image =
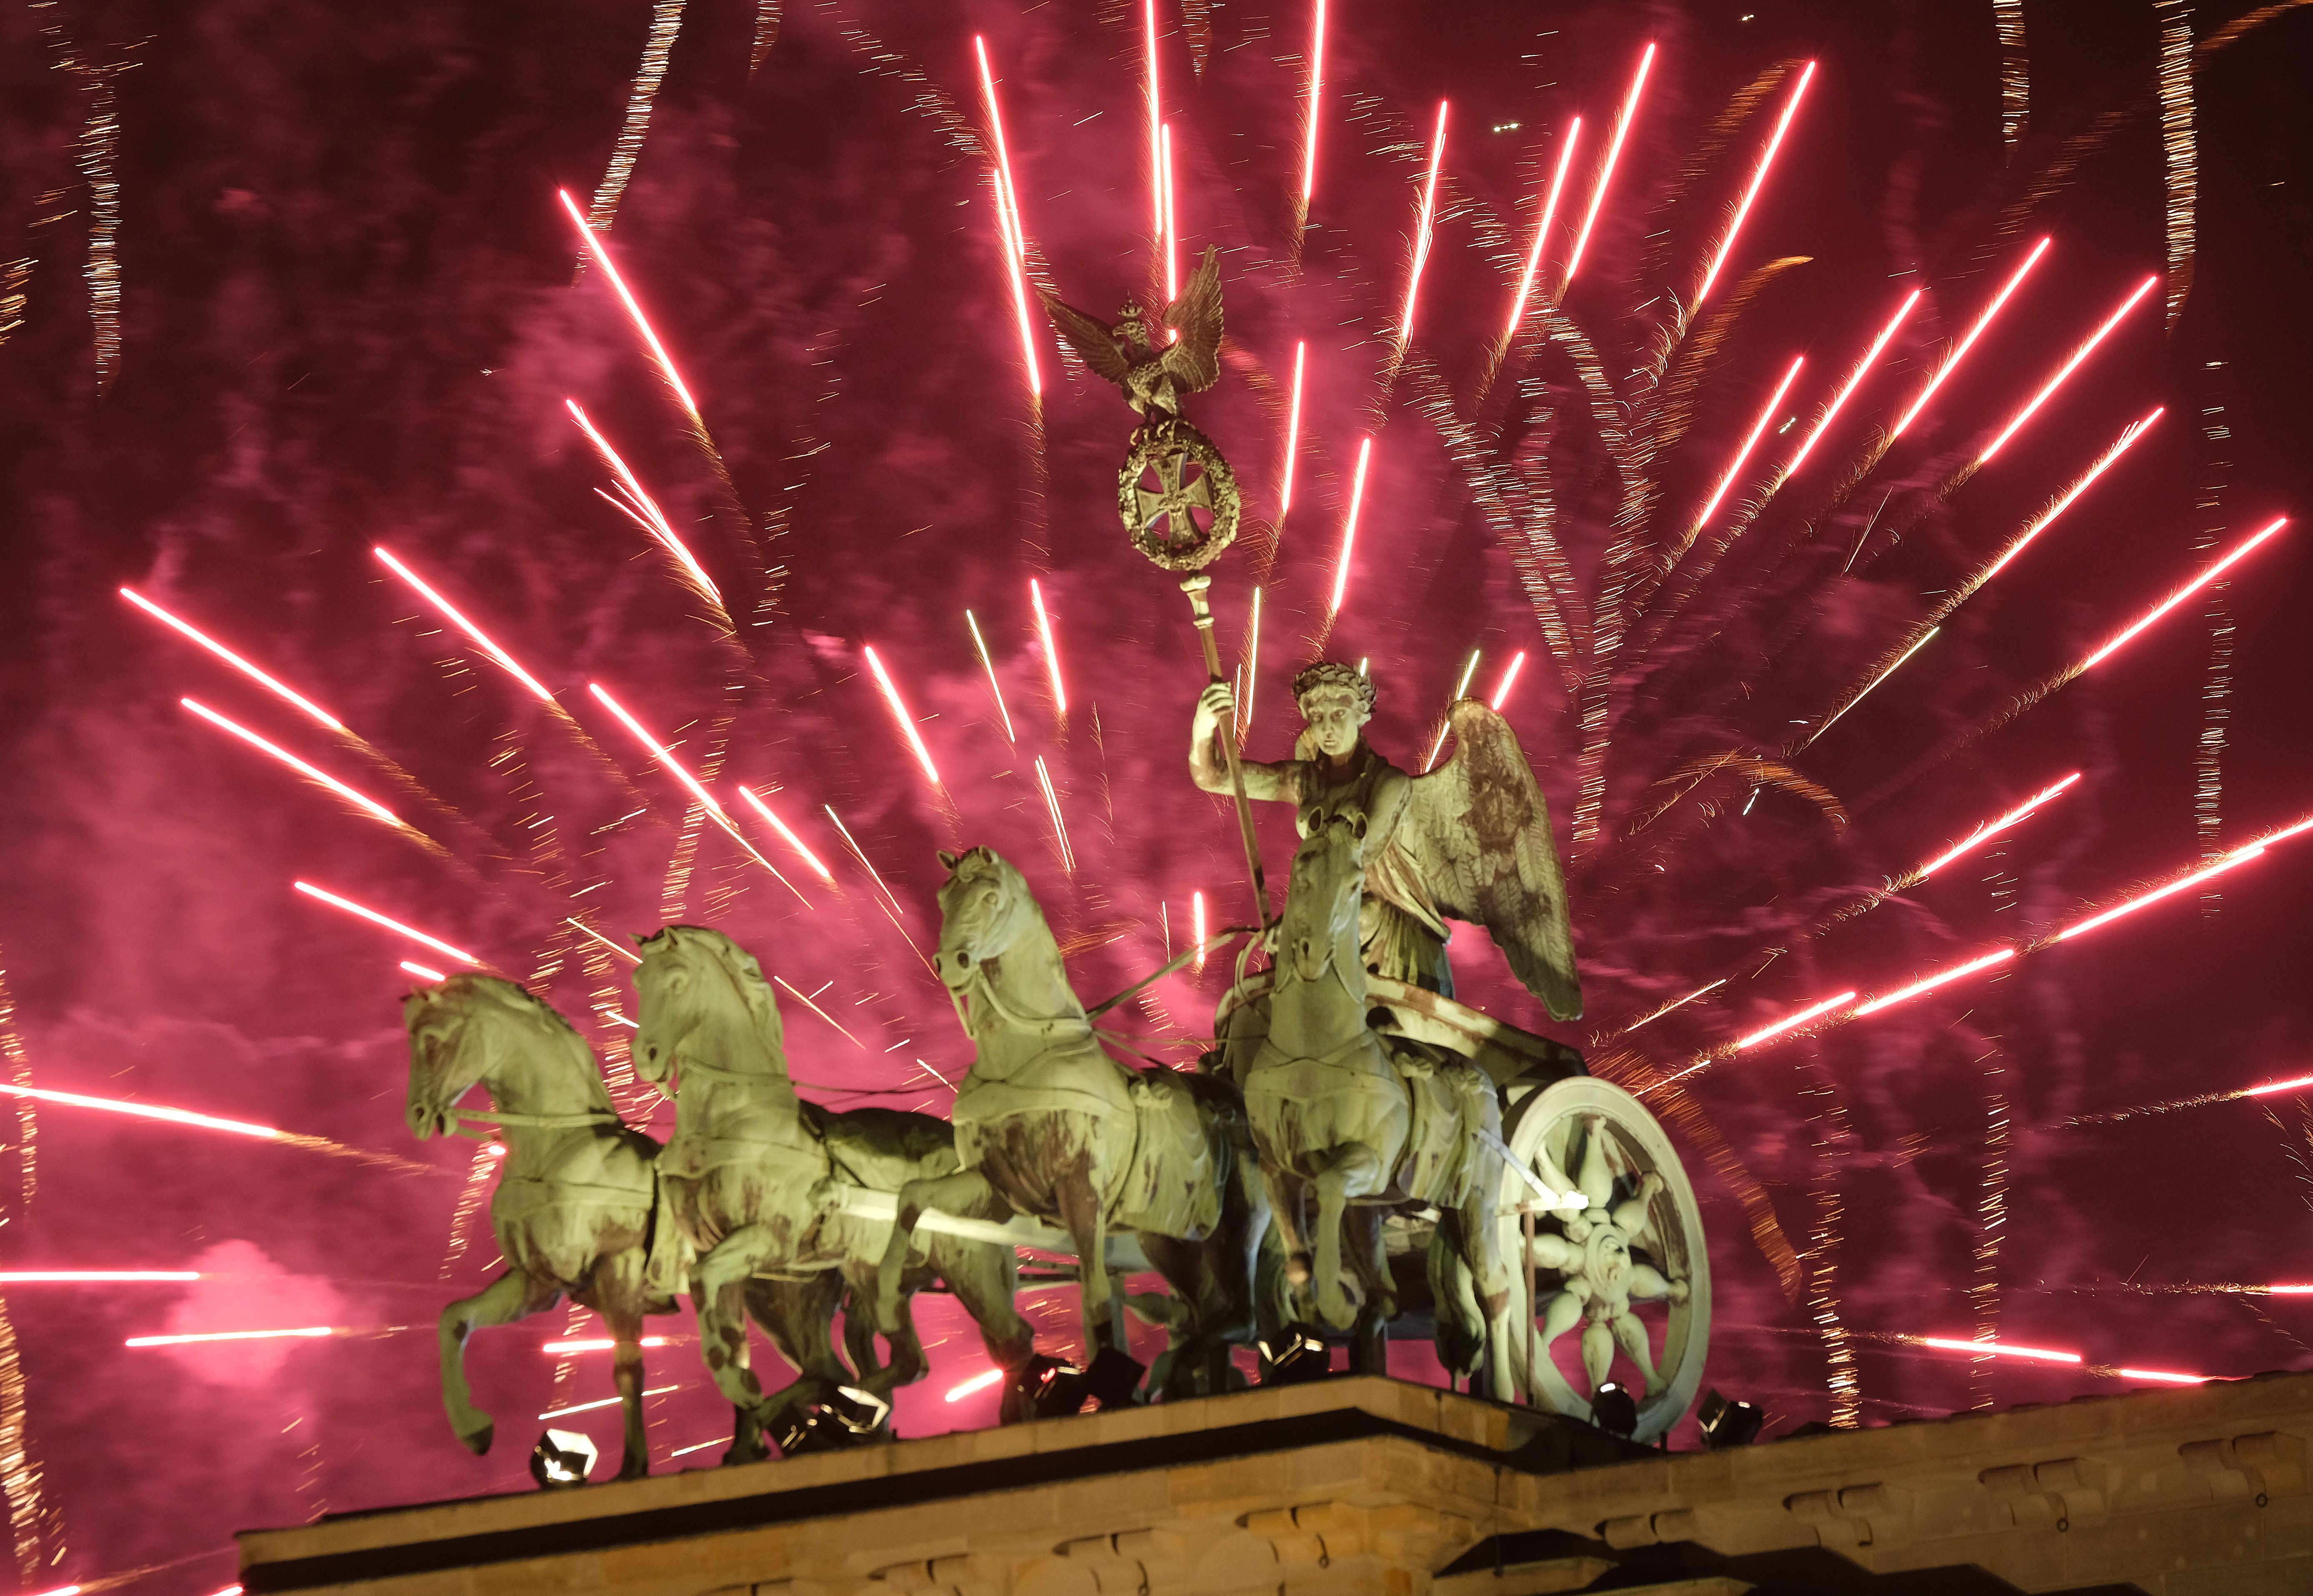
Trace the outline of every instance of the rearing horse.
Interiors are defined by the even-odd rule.
[[[1463,1341],[1487,1350],[1497,1398],[1510,1396],[1508,1330],[1510,1281],[1497,1231],[1494,1151],[1500,1145],[1499,1098],[1486,1075],[1457,1058],[1393,1052],[1368,1023],[1367,983],[1359,941],[1364,818],[1316,817],[1296,853],[1279,938],[1268,1029],[1243,1078],[1244,1094],[1292,1282],[1313,1285],[1316,1311],[1335,1328],[1350,1329],[1359,1317],[1344,1283],[1344,1230],[1353,1232],[1346,1263],[1360,1284],[1368,1318],[1386,1318],[1392,1283],[1381,1249],[1381,1218],[1388,1208],[1414,1203],[1439,1209],[1438,1239],[1468,1271],[1486,1333]],[[1314,1237],[1305,1236],[1305,1199],[1317,1199]]]
[[[931,1115],[875,1108],[836,1114],[798,1098],[788,1076],[779,1009],[756,960],[718,930],[673,925],[640,941],[635,1067],[646,1080],[675,1083],[677,1124],[659,1166],[674,1221],[698,1254],[691,1287],[707,1362],[724,1395],[768,1429],[792,1406],[824,1400],[840,1386],[854,1386],[880,1399],[929,1368],[904,1301],[894,1299],[874,1325],[890,1345],[890,1363],[874,1366],[872,1336],[847,1319],[847,1342],[860,1367],[848,1374],[828,1349],[823,1324],[806,1363],[784,1346],[800,1378],[768,1402],[750,1366],[745,1317],[738,1309],[768,1278],[850,1288],[854,1315],[874,1304],[891,1223],[846,1211],[841,1187],[888,1194],[957,1168],[952,1128]],[[1012,1248],[941,1233],[904,1253],[904,1285],[910,1293],[943,1280],[981,1327],[991,1360],[1012,1373],[1033,1354],[1033,1332],[1013,1307],[1017,1266]],[[1024,1397],[1007,1396],[1007,1419],[1026,1416]]]
[[[647,1474],[639,1336],[646,1313],[672,1313],[689,1257],[657,1202],[654,1168],[659,1144],[622,1124],[611,1103],[592,1051],[558,1013],[510,981],[464,972],[407,995],[403,1012],[412,1050],[407,1123],[419,1139],[453,1133],[461,1117],[497,1124],[506,1150],[490,1205],[492,1227],[508,1268],[484,1290],[444,1309],[438,1329],[444,1406],[460,1441],[479,1455],[493,1442],[493,1421],[474,1405],[462,1366],[463,1344],[475,1328],[512,1323],[548,1309],[564,1294],[601,1314],[616,1344],[612,1376],[624,1408],[625,1446],[620,1479]],[[460,1110],[457,1102],[478,1083],[488,1089],[494,1106],[489,1111]]]
[[[1108,1230],[1130,1230],[1178,1297],[1172,1394],[1228,1389],[1228,1347],[1251,1339],[1255,1327],[1252,1266],[1267,1219],[1241,1101],[1227,1081],[1165,1069],[1132,1070],[1106,1053],[1068,981],[1055,939],[1019,870],[985,847],[940,857],[952,874],[938,894],[943,918],[936,966],[977,1050],[953,1107],[962,1172],[906,1186],[882,1280],[887,1293],[894,1285],[900,1250],[923,1210],[996,1221],[1026,1213],[1068,1231],[1078,1258],[1086,1356],[1105,1345],[1125,1351],[1124,1331],[1104,1258]]]

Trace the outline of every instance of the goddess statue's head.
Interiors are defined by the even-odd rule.
[[[1331,660],[1316,662],[1299,673],[1293,681],[1293,692],[1307,727],[1303,740],[1328,757],[1341,759],[1355,749],[1372,714],[1377,692],[1369,678],[1349,665]]]

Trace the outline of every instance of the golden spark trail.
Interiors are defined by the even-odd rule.
[[[872,646],[863,646],[863,652],[889,708],[935,791],[943,790],[944,785],[933,760],[916,727],[913,718]],[[1065,713],[1065,699],[1060,703],[1061,712]],[[1056,692],[1058,678],[1055,666]]]
[[[1043,757],[1038,754],[1033,762],[1042,791],[1047,804],[1053,828],[1054,835],[1065,873],[1071,877],[1075,875],[1075,860],[1056,791]]]
[[[2173,333],[2193,284],[2198,185],[2191,13],[2186,0],[2154,0],[2154,10],[2162,19],[2157,77],[2165,172],[2167,276],[2165,329]]]
[[[1657,1010],[1623,1028],[1623,1034],[1627,1035],[1726,984],[1728,977],[1718,980]]]
[[[647,133],[655,95],[662,82],[684,9],[684,0],[655,0],[652,22],[630,93],[625,118],[603,178],[580,225],[591,231],[609,231]],[[760,31],[756,63],[760,65],[761,46]]]
[[[1870,682],[1802,741],[1799,746],[1802,750],[1816,740],[1930,641],[1939,630],[1940,627],[1931,627],[1896,659],[1873,678]]]
[[[2044,236],[1980,315],[1889,433],[1886,439],[1890,444],[1905,431],[1966,357],[2027,276],[2052,244],[2052,236]]]
[[[664,376],[692,421],[698,425],[701,420],[698,407],[639,304],[629,290],[598,232],[579,211],[566,190],[557,193],[585,242],[612,284]],[[659,0],[662,6],[674,4],[679,11],[679,0]]]
[[[904,914],[905,911],[875,867],[863,849],[831,806],[822,804],[822,808],[883,895],[898,913]]]
[[[773,979],[784,989],[812,1011],[857,1046],[865,1050],[866,1045],[814,1001],[812,998],[780,977],[775,975]]]
[[[1008,742],[1016,745],[1016,736],[986,643],[972,613],[968,608],[965,612],[968,625],[989,682]]]
[[[1040,367],[1023,277],[1026,260],[1025,225],[1010,164],[998,102],[982,36],[974,40],[982,87],[998,158],[998,217],[1006,250],[1007,271],[1015,304],[1032,398],[1040,398],[1042,390]]]
[[[1937,871],[1984,842],[2010,829],[2080,780],[2083,773],[2077,771],[2048,787],[2010,811],[1984,824],[1954,847],[1892,884],[1894,889],[1898,891],[1929,878]]]
[[[119,589],[121,595],[218,657],[332,731],[347,734],[347,728],[338,719],[229,649],[126,586]]]
[[[2023,137],[2028,115],[2029,72],[2024,0],[1992,0],[2001,55],[2001,122],[2004,148],[2011,155]]]
[[[753,791],[743,785],[735,789],[782,837],[804,861],[831,887],[836,886],[831,872],[794,831]]]
[[[399,831],[410,829],[387,807],[286,751],[189,697],[179,700],[181,706],[261,751],[342,798],[356,805]]]
[[[1560,298],[1570,288],[1600,213],[1629,128],[1636,114],[1642,89],[1657,52],[1658,45],[1651,40],[1643,53],[1617,119],[1599,174],[1595,181],[1589,202],[1557,293]]]
[[[1401,357],[1412,339],[1419,285],[1434,241],[1435,202],[1449,110],[1448,101],[1440,100],[1422,198],[1420,207],[1405,298],[1395,337],[1395,350]]]
[[[2163,415],[2166,407],[2159,407],[2126,428],[2116,442],[2098,460],[2081,478],[2063,492],[2055,502],[2030,523],[1998,558],[1966,587],[1962,599],[1982,586],[2023,551],[2026,546],[2045,530],[2139,438]]]
[[[1974,462],[1977,467],[1988,463],[2064,383],[2159,280],[2157,275],[2148,275],[2130,296],[2089,338],[2078,348],[2057,372]]]
[[[1262,588],[1256,585],[1253,590],[1244,658],[1244,677],[1240,719],[1236,736],[1241,747],[1249,736],[1253,723],[1258,675]]]
[[[565,917],[565,922],[579,931],[585,936],[630,963],[639,965],[642,961],[641,957],[631,949],[602,934],[574,917]]]
[[[1060,658],[1049,614],[1042,596],[1038,579],[1031,578],[1032,604],[1052,689],[1057,717],[1064,727],[1068,712],[1068,704]]]
[[[446,616],[492,658],[541,701],[552,704],[552,693],[483,631],[385,548],[377,545],[372,552]]]
[[[1570,126],[1552,179],[1546,190],[1532,244],[1503,335],[1505,346],[1514,338],[1523,322],[1526,308],[1542,261],[1545,243],[1565,188],[1566,178],[1579,139],[1582,119],[1577,115]]]
[[[1816,62],[1810,60],[1784,108],[1744,195],[1696,293],[1690,310],[1699,310],[1719,273],[1755,202],[1816,68]]]
[[[1373,440],[1368,435],[1361,443],[1353,481],[1352,497],[1344,525],[1343,534],[1329,608],[1329,617],[1338,614],[1345,597],[1350,574],[1359,515],[1360,511]]]
[[[595,428],[574,400],[565,399],[567,410],[618,477],[633,502],[631,506],[623,505],[673,556],[702,593],[722,613],[723,606],[718,589],[675,533],[667,519],[603,435]]]

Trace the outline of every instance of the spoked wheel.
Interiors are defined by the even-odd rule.
[[[1526,1398],[1535,1405],[1584,1422],[1592,1418],[1591,1396],[1611,1380],[1637,1398],[1636,1441],[1656,1441],[1684,1417],[1697,1398],[1706,1358],[1711,1299],[1708,1257],[1697,1202],[1681,1165],[1660,1126],[1633,1096],[1603,1080],[1585,1076],[1510,1095],[1504,1135],[1515,1163],[1502,1172],[1500,1236],[1513,1277],[1512,1360]]]

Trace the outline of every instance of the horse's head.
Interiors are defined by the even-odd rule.
[[[1363,815],[1315,815],[1292,861],[1288,896],[1278,930],[1279,961],[1303,982],[1315,982],[1332,963],[1346,981],[1359,972],[1359,927],[1363,877],[1361,852],[1368,824]]]
[[[774,995],[756,959],[718,930],[676,924],[639,941],[643,958],[633,973],[638,1004],[638,1027],[631,1045],[637,1074],[661,1087],[677,1086],[681,1056],[701,1056],[708,1044],[701,1032],[726,1038],[718,1054],[735,1054],[727,1039],[740,1036],[757,1042],[770,1062],[764,1073],[785,1075],[783,1025]],[[740,1070],[763,1062],[743,1055],[715,1059],[720,1067]]]
[[[410,1043],[411,1067],[406,1115],[411,1132],[421,1140],[454,1131],[456,1104],[474,1085],[493,1079],[522,1030],[521,1021],[542,1006],[520,986],[499,977],[461,972],[438,983],[415,989],[404,998],[404,1018]]]
[[[937,855],[952,874],[937,893],[943,920],[934,967],[953,992],[964,988],[982,965],[1000,958],[1016,942],[1039,912],[1020,871],[984,845],[958,855],[943,851]]]

